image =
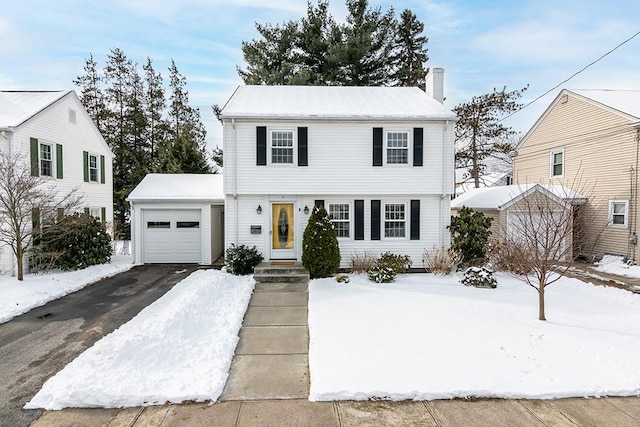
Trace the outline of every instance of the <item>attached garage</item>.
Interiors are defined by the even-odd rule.
[[[222,255],[224,242],[224,196],[222,192],[222,175],[172,174],[149,174],[143,180],[131,193],[127,199],[131,205],[132,249],[135,264],[156,263],[192,263],[209,265]]]

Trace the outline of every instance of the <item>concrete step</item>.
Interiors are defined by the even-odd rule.
[[[309,280],[309,274],[299,261],[288,263],[276,263],[264,262],[255,267],[254,272],[254,279],[259,283],[307,283]]]

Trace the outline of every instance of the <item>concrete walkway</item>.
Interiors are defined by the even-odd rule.
[[[222,427],[315,426],[323,427],[380,426],[511,426],[640,426],[640,398],[626,398],[535,400],[503,400],[499,399],[445,400],[423,402],[349,401],[312,403],[307,400],[309,386],[307,304],[308,294],[306,284],[257,284],[244,320],[239,342],[226,387],[218,403],[171,405],[123,409],[71,409],[47,412],[32,425],[37,427],[68,426],[218,426]]]

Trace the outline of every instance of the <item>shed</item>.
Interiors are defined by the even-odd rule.
[[[133,262],[137,264],[152,263],[193,263],[209,265],[222,255],[224,246],[224,206],[223,177],[219,174],[148,174],[130,194],[127,199],[131,206],[131,231]]]

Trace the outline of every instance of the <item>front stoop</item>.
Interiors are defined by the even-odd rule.
[[[257,283],[307,283],[310,279],[309,273],[298,260],[289,265],[275,264],[268,262],[264,262],[255,267],[253,276]]]

